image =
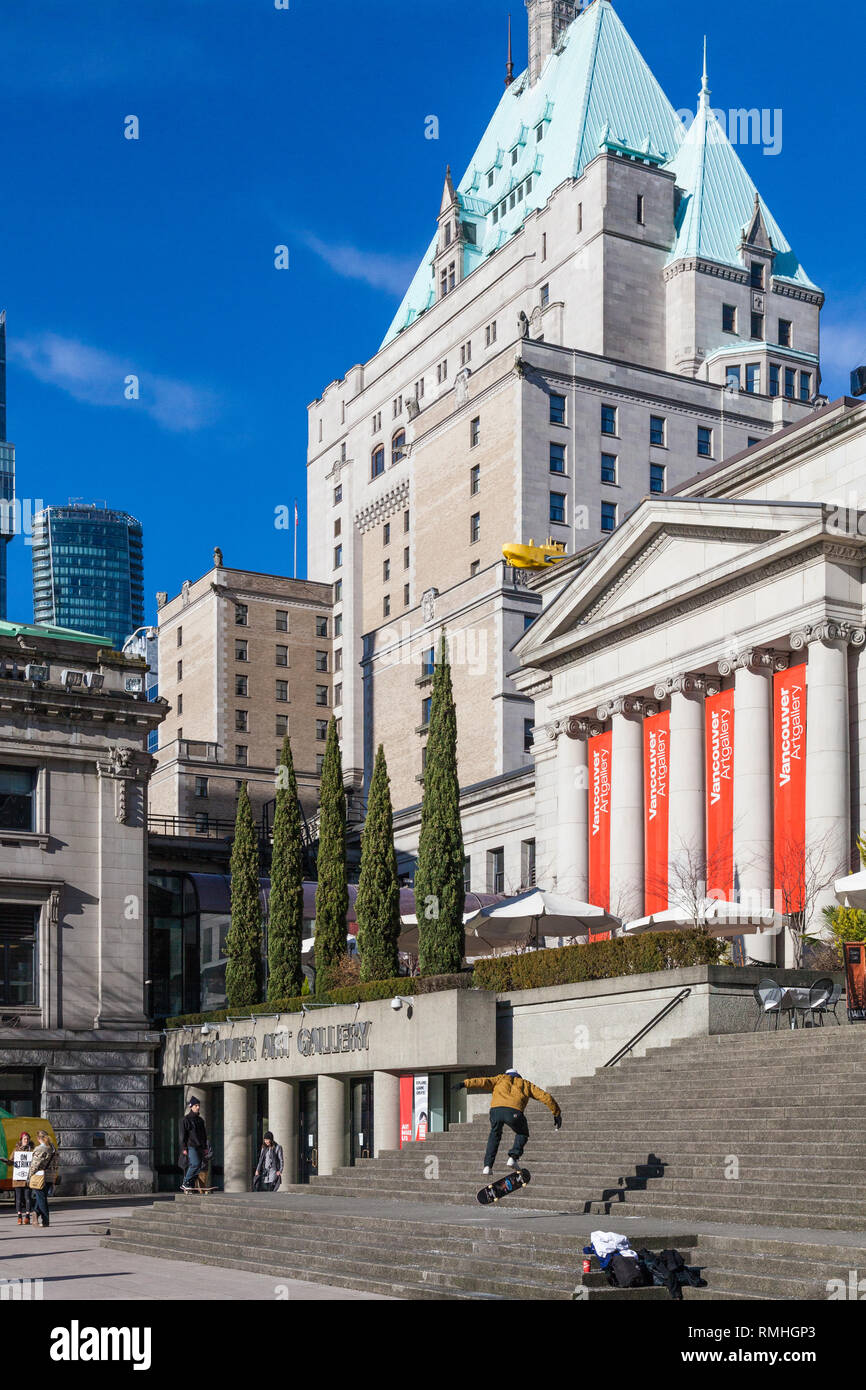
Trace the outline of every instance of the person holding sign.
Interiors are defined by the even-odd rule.
[[[15,1195],[15,1203],[18,1225],[30,1225],[30,1218],[34,1208],[34,1196],[28,1184],[31,1156],[34,1146],[29,1134],[25,1131],[20,1134],[11,1158],[3,1157],[0,1161],[12,1168],[12,1184]]]

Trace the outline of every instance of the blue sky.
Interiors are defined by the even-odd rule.
[[[306,405],[333,379],[374,353],[432,234],[446,162],[462,175],[503,87],[506,13],[513,11],[517,70],[525,65],[526,30],[523,0],[430,0],[291,0],[287,12],[268,0],[41,0],[39,5],[5,6],[0,22],[4,69],[0,99],[4,151],[0,297],[9,317],[8,430],[17,447],[19,496],[49,502],[105,500],[140,517],[144,527],[148,619],[155,614],[154,593],[204,572],[218,543],[228,565],[291,574],[291,532],[274,529],[274,509],[305,498]],[[834,396],[847,389],[847,370],[866,356],[866,299],[860,254],[866,195],[851,163],[852,138],[863,122],[861,50],[840,0],[817,7],[800,0],[729,0],[723,8],[697,7],[692,0],[616,0],[619,13],[675,107],[695,106],[705,30],[714,106],[783,109],[785,138],[778,157],[749,146],[740,154],[813,280],[825,289],[824,389]],[[31,618],[31,551],[19,537],[10,547],[9,617]],[[273,268],[277,244],[290,246],[290,270]],[[124,400],[124,378],[140,377],[140,400]],[[438,115],[440,140],[424,139],[425,117]],[[139,140],[124,139],[124,118],[140,120]]]

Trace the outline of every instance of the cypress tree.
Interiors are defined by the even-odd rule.
[[[443,631],[433,676],[432,697],[425,768],[421,824],[415,884],[415,898],[419,929],[419,964],[422,975],[456,973],[462,966],[464,890],[464,853],[459,808],[456,713],[445,635]]]
[[[387,768],[383,747],[379,745],[369,792],[361,849],[361,862],[356,905],[358,951],[361,958],[361,981],[393,978],[398,972],[398,940],[400,931],[399,890],[396,853],[393,840],[393,815]]]
[[[316,993],[328,991],[332,971],[347,952],[346,941],[348,898],[346,871],[346,802],[336,722],[333,716],[329,722],[321,779],[316,901],[315,938]]]
[[[279,764],[273,832],[268,938],[268,1000],[276,1000],[294,997],[299,994],[303,983],[301,952],[303,929],[303,848],[300,809],[290,741],[285,735]]]
[[[246,783],[239,792],[231,860],[231,922],[226,941],[226,987],[227,1005],[232,1009],[260,1003],[262,977],[262,934],[258,842]]]

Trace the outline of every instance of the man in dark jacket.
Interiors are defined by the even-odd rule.
[[[207,1147],[207,1136],[205,1124],[200,1112],[200,1100],[193,1095],[188,1104],[188,1110],[181,1123],[181,1152],[186,1161],[186,1167],[181,1190],[187,1192],[194,1190],[195,1181],[202,1167]]]

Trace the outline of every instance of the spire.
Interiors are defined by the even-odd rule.
[[[508,19],[508,43],[505,86],[507,88],[514,82],[513,66],[511,16],[509,12]]]
[[[711,91],[708,81],[707,60],[707,39],[704,35],[702,84],[699,96],[702,109],[709,108],[709,102]]]

